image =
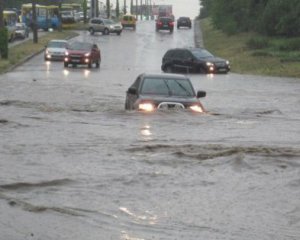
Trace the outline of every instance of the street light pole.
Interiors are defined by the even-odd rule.
[[[37,22],[36,7],[36,0],[32,0],[32,25],[31,23],[33,34],[33,43],[38,43],[38,41]]]

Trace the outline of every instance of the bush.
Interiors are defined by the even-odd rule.
[[[293,39],[287,40],[283,43],[281,43],[278,47],[279,50],[282,51],[299,51],[300,49],[300,40],[299,38],[295,38]]]
[[[269,47],[270,44],[268,39],[263,37],[259,37],[261,38],[253,38],[249,39],[246,43],[247,47],[251,49],[261,49]]]

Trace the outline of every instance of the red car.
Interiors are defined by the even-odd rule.
[[[74,66],[81,65],[87,65],[91,69],[94,63],[97,68],[101,67],[100,66],[101,60],[101,55],[100,50],[97,45],[97,44],[88,43],[84,42],[74,42],[70,44],[67,47],[64,58],[64,67],[68,67],[70,63]]]
[[[174,29],[174,23],[173,18],[169,17],[159,17],[156,21],[156,31],[163,30],[169,30],[171,34],[172,33]]]

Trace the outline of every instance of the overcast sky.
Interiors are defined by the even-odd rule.
[[[200,4],[199,2],[201,1],[197,0],[152,0],[152,3],[159,4],[168,4],[173,5],[173,13],[175,16],[175,18],[178,18],[180,16],[188,16],[193,19],[194,18],[199,15]]]

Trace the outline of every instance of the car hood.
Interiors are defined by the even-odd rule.
[[[25,29],[18,29],[14,32],[23,33],[25,32]]]
[[[90,52],[89,50],[67,50],[69,54],[82,55],[83,55]]]
[[[218,62],[226,62],[226,60],[218,57],[210,57],[206,58],[202,58],[198,60],[209,62],[215,63]]]
[[[158,104],[162,102],[169,102],[180,103],[186,106],[187,105],[196,104],[194,103],[199,103],[199,101],[195,96],[193,97],[188,97],[170,96],[150,95],[140,95],[139,99],[142,101],[143,100],[147,100],[152,101],[156,104]]]
[[[121,27],[123,26],[119,23],[112,23],[114,24],[109,24],[110,27]]]
[[[48,51],[55,52],[64,52],[67,50],[64,48],[55,48],[49,47],[51,48],[47,48]]]

